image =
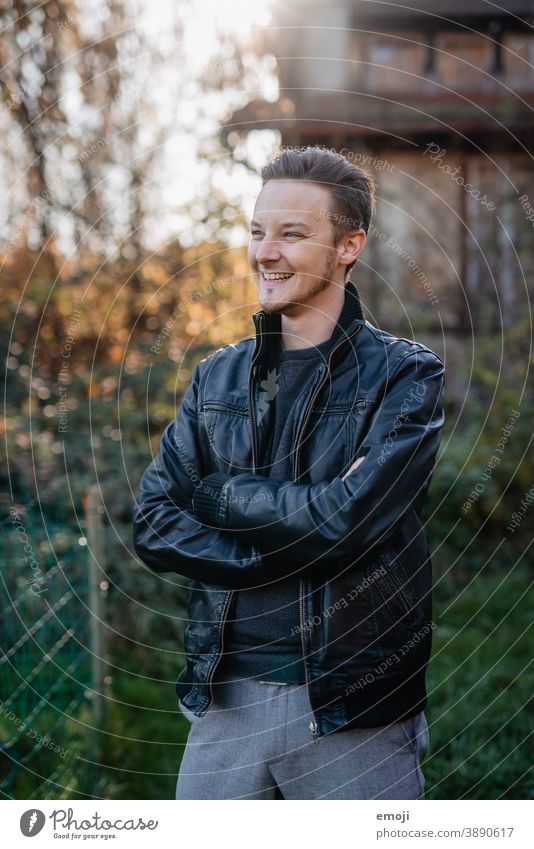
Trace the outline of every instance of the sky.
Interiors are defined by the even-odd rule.
[[[197,199],[201,206],[209,191],[207,165],[196,161],[196,152],[199,141],[209,142],[217,133],[227,107],[224,95],[211,98],[205,97],[201,104],[186,104],[188,114],[184,114],[183,105],[166,143],[164,173],[158,183],[158,208],[165,211],[164,215],[157,214],[152,221],[147,222],[147,241],[152,246],[178,233],[186,246],[198,240],[199,228],[191,227],[190,218],[183,213],[182,205]],[[180,46],[190,75],[197,77],[204,72],[209,63],[217,61],[219,46],[219,33],[228,33],[239,38],[246,44],[257,28],[270,27],[273,0],[194,0],[193,13],[184,19],[184,39]],[[229,200],[241,204],[247,216],[251,215],[261,182],[243,166],[235,165],[230,175],[226,168],[210,170],[211,187],[223,191]],[[147,33],[163,50],[176,48],[167,24],[174,7],[172,0],[158,0],[143,7],[142,23]],[[281,138],[277,132],[257,131],[249,134],[246,143],[247,159],[257,168],[261,167]],[[262,90],[259,94],[269,100],[276,100],[278,92],[273,61],[262,79]],[[172,110],[172,85],[159,87],[158,104],[162,111]],[[242,243],[245,235],[240,228],[228,236],[232,247]],[[195,112],[203,114],[198,119],[193,132],[184,128],[184,123],[195,124]]]

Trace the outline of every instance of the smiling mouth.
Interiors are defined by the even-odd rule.
[[[276,272],[272,273],[268,273],[261,271],[261,276],[264,282],[268,284],[273,284],[286,282],[286,281],[291,279],[294,275],[294,273]]]

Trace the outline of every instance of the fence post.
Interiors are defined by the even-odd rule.
[[[105,566],[105,527],[103,523],[104,506],[102,502],[99,485],[93,485],[88,489],[86,504],[86,518],[87,538],[89,553],[89,596],[90,618],[90,637],[92,657],[92,676],[94,696],[94,720],[96,728],[100,728],[103,711],[103,696],[105,664],[103,654],[103,633],[101,595],[100,586],[102,571]]]

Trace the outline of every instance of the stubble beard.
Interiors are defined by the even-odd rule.
[[[263,310],[268,314],[277,313],[291,313],[293,307],[305,304],[314,298],[314,297],[333,284],[332,276],[335,269],[336,261],[335,254],[327,259],[321,277],[316,281],[311,289],[307,292],[302,300],[296,298],[292,300],[264,304],[260,304]]]

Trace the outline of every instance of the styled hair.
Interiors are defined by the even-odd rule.
[[[340,153],[317,146],[309,146],[302,148],[285,148],[264,165],[260,172],[263,186],[270,180],[300,180],[318,183],[328,188],[331,193],[332,201],[328,216],[333,223],[333,241],[336,246],[346,233],[353,230],[362,229],[368,233],[373,212],[375,208],[375,181],[371,175]],[[347,267],[347,273],[351,270],[356,260]]]

